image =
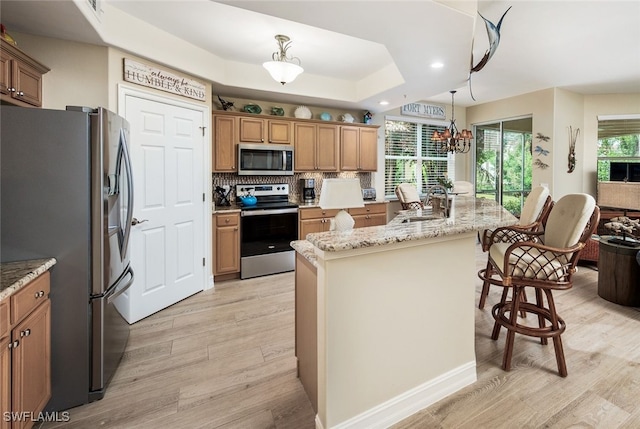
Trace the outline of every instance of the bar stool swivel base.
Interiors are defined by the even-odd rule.
[[[535,287],[536,303],[525,302],[523,298],[525,286],[517,286],[513,285],[513,297],[511,301],[502,301],[492,307],[492,314],[495,321],[492,336],[492,340],[497,340],[501,327],[505,327],[507,331],[507,336],[503,358],[502,369],[510,372],[514,341],[516,333],[532,337],[540,338],[541,344],[546,345],[549,338],[553,339],[554,347],[559,374],[562,378],[568,376],[561,338],[561,334],[566,330],[566,322],[557,314],[551,290]],[[518,316],[519,312],[530,313],[536,316],[538,321],[538,327],[523,324],[518,322]],[[545,295],[548,307],[544,307],[543,294]]]

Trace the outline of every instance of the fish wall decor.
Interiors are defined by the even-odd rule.
[[[475,101],[471,87],[471,75],[476,72],[478,72],[483,69],[495,53],[499,45],[501,35],[500,31],[503,19],[512,6],[510,6],[503,14],[497,25],[494,24],[479,13],[478,14],[484,21],[489,42],[489,47],[485,52],[483,56],[477,64],[473,66],[473,40],[472,43],[471,62],[471,66],[468,80],[471,97]]]

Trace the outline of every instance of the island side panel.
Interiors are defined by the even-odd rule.
[[[318,410],[317,401],[317,310],[317,299],[316,295],[317,289],[317,280],[316,269],[301,253],[296,253],[295,290],[295,350],[298,366],[298,375],[315,412]]]
[[[319,260],[318,277],[318,311],[319,357],[318,416],[326,429],[365,413],[371,413],[374,407],[389,404],[391,400],[415,388],[422,389],[431,395],[432,403],[475,380],[474,318],[475,280],[475,232],[453,236],[379,247],[380,251],[372,252],[373,248],[364,249],[361,254],[351,251],[340,257],[340,252],[326,252],[327,260]],[[454,386],[453,391],[428,392],[428,387],[434,379],[463,368],[471,368],[473,380]],[[425,407],[424,398],[417,398]]]

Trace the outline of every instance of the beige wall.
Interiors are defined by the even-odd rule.
[[[271,107],[280,107],[284,109],[284,117],[295,117],[294,112],[301,104],[292,104],[261,100],[256,98],[249,99],[231,96],[220,96],[226,101],[230,101],[234,103],[234,111],[238,112],[242,112],[245,105],[250,104],[256,104],[260,106],[262,110],[261,114],[266,115],[271,114]],[[320,115],[324,112],[329,113],[333,121],[341,121],[341,116],[349,112],[354,118],[354,123],[363,123],[363,116],[366,111],[356,110],[337,109],[324,107],[319,107],[311,105],[306,105],[312,113],[312,119],[320,119]],[[212,97],[212,110],[222,110],[216,93]]]
[[[185,102],[205,105],[211,107],[211,83],[201,78],[198,78],[172,68],[164,66],[115,48],[108,48],[108,98],[109,108],[114,111],[118,111],[118,85],[123,84],[134,89]],[[124,67],[123,62],[124,58],[134,60],[186,78],[196,80],[205,85],[205,92],[206,96],[205,101],[201,101],[181,96],[171,93],[135,84],[124,80]],[[209,122],[204,125],[210,126]],[[206,118],[210,122],[211,118]]]
[[[11,33],[18,42],[21,49],[51,69],[48,73],[43,76],[43,108],[63,109],[68,105],[76,105],[92,107],[106,106],[108,102],[107,91],[107,48],[105,47],[36,36],[28,34]]]
[[[584,100],[583,95],[560,89],[555,89],[555,102],[553,111],[554,117],[554,162],[552,166],[554,186],[552,195],[557,199],[564,195],[584,191],[583,181],[585,165],[584,160],[584,148],[583,137],[579,134],[576,143],[576,164],[575,169],[572,173],[568,173],[569,139],[569,126],[575,133],[578,128],[582,135],[584,116],[583,112]]]
[[[484,123],[497,120],[501,120],[524,116],[532,116],[534,141],[533,145],[539,144],[545,149],[550,151],[546,157],[540,157],[542,161],[551,167],[544,169],[533,167],[532,185],[547,184],[553,196],[554,191],[553,170],[552,166],[557,156],[555,153],[556,141],[554,134],[554,117],[553,113],[554,99],[554,89],[548,89],[523,95],[467,108],[466,122],[468,128],[473,124]],[[550,141],[546,143],[535,139],[537,132],[550,137]],[[468,168],[472,170],[472,164]]]
[[[640,114],[640,94],[623,94],[583,95],[557,88],[553,88],[467,108],[467,127],[473,124],[525,115],[533,115],[534,146],[539,143],[534,136],[539,132],[550,137],[550,143],[540,145],[550,150],[550,154],[542,159],[551,166],[545,170],[533,168],[533,186],[548,182],[553,198],[557,199],[568,193],[583,192],[596,196],[597,168],[597,115]],[[576,170],[572,173],[568,173],[569,126],[581,129],[576,146]]]

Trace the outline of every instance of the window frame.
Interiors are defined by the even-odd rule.
[[[640,146],[638,149],[638,155],[599,155],[600,145],[600,141],[604,139],[623,137],[623,135],[608,137],[600,137],[600,132],[596,137],[596,171],[597,181],[600,182],[600,169],[606,165],[608,166],[611,162],[629,162],[640,163]],[[597,115],[597,122],[614,121],[640,120],[640,115],[636,114],[630,114],[626,115]],[[625,135],[637,135],[634,133],[630,133]],[[636,134],[640,135],[640,131]]]
[[[441,132],[451,123],[445,120],[415,117],[386,115],[384,119],[385,128],[384,165],[384,182],[385,200],[392,201],[398,200],[395,193],[387,194],[387,173],[386,164],[387,160],[396,160],[400,159],[415,160],[416,164],[416,177],[418,181],[416,184],[420,197],[424,197],[422,190],[423,185],[422,174],[422,168],[417,168],[417,166],[421,166],[423,162],[432,160],[439,161],[447,160],[447,176],[451,181],[455,180],[455,156],[448,152],[439,157],[429,156],[422,156],[420,149],[422,146],[422,133],[419,129],[416,134],[415,156],[387,155],[386,127],[387,121],[405,122],[417,124],[420,126],[427,125],[425,126],[438,127]]]

